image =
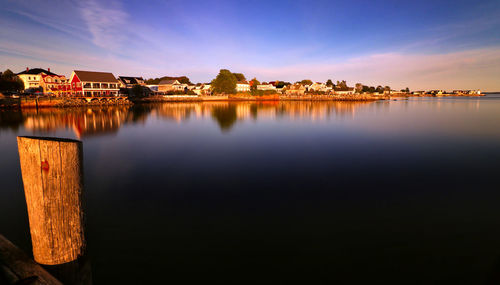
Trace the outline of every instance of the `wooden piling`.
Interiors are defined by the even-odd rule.
[[[82,203],[83,181],[83,156],[82,143],[76,140],[53,138],[31,137],[18,137],[18,147],[23,181],[28,211],[34,258],[38,263],[48,265],[56,265],[73,261],[84,254],[85,246]]]

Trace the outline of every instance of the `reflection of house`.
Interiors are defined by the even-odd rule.
[[[32,69],[26,68],[26,70],[21,72],[16,75],[23,81],[25,90],[27,89],[38,88],[40,87],[40,83],[42,80],[42,74],[54,76],[58,76],[50,71],[50,67],[46,70],[39,68],[34,68]]]
[[[71,86],[73,93],[78,96],[92,97],[101,96],[117,96],[119,89],[119,83],[112,73],[106,72],[80,71],[74,70],[70,78]]]
[[[186,84],[182,84],[177,80],[170,80],[166,79],[159,82],[158,89],[159,92],[178,91],[184,91],[187,86]]]
[[[119,76],[118,79],[119,82],[121,87],[124,88],[130,88],[134,86],[135,85],[145,85],[144,80],[142,77],[131,77]]]
[[[244,92],[250,92],[250,84],[246,81],[238,81],[236,85],[236,91],[237,93]]]
[[[257,90],[265,90],[263,91],[270,90],[276,90],[276,87],[274,85],[270,84],[260,84],[262,85],[257,85]]]
[[[123,123],[129,119],[130,111],[128,106],[114,106],[107,108],[91,108],[70,110],[63,108],[56,109],[28,110],[23,114],[25,118],[24,127],[29,130],[34,131],[55,131],[59,129],[66,129],[71,127],[78,138],[95,135],[100,135],[116,133]]]

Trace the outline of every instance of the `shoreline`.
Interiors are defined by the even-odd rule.
[[[277,95],[254,96],[243,94],[237,94],[233,95],[219,95],[209,96],[179,95],[175,96],[163,95],[152,96],[138,99],[129,99],[125,97],[111,98],[104,97],[88,98],[53,98],[49,97],[33,98],[0,98],[0,109],[49,108],[83,107],[90,106],[112,106],[156,103],[185,102],[212,102],[216,101],[223,102],[252,102],[275,101],[349,101],[353,102],[360,101],[375,101],[405,99],[412,97],[479,97],[486,96],[486,94],[441,94],[437,95],[429,94],[406,94],[384,95],[363,94],[345,95]]]

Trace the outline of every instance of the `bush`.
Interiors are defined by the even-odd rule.
[[[251,90],[251,95],[254,96],[259,96],[272,95],[277,94],[277,91],[275,90],[260,90],[255,89]]]

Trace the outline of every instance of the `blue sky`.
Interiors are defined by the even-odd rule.
[[[347,80],[350,85],[360,82],[370,85],[389,85],[394,88],[428,89],[479,88],[486,90],[500,90],[500,0],[470,1],[355,1],[126,1],[122,0],[96,1],[46,1],[0,0],[0,69],[12,68],[16,73],[28,67],[51,67],[52,71],[69,76],[73,69],[111,71],[116,75],[152,77],[187,75],[195,82],[207,82],[215,77],[219,69],[227,68],[235,72],[242,72],[249,78],[255,76],[262,81],[278,80],[295,81],[307,78],[316,81]]]

